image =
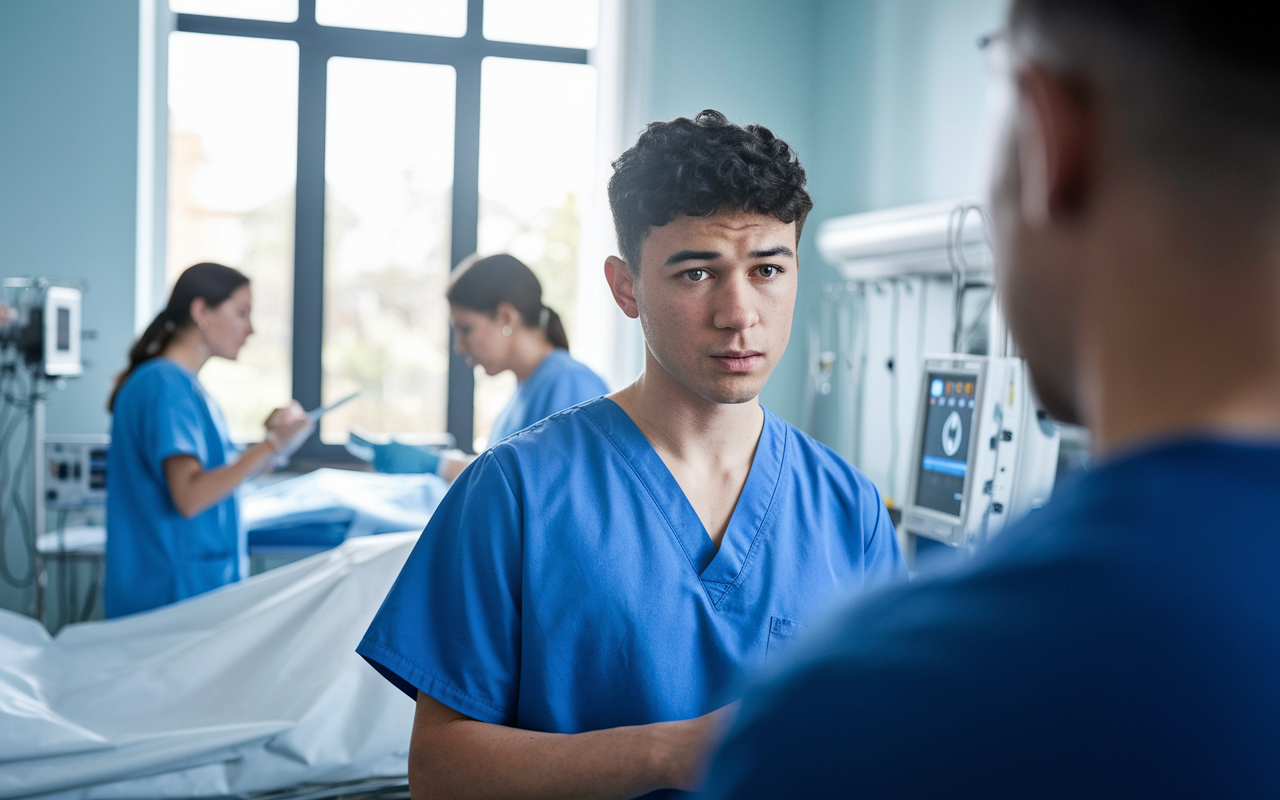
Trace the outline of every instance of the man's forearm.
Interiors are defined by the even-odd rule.
[[[420,693],[410,755],[410,781],[414,798],[631,798],[661,788],[694,788],[698,784],[706,757],[719,739],[728,721],[727,708],[693,720],[616,728],[577,734],[541,733],[481,722],[462,715]]]

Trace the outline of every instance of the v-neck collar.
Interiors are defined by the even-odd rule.
[[[780,419],[763,407],[764,423],[750,470],[718,550],[679,484],[648,440],[625,411],[612,400],[603,398],[588,405],[590,414],[633,469],[661,512],[676,543],[699,578],[713,603],[718,604],[740,574],[752,545],[768,517],[781,479],[788,429]]]

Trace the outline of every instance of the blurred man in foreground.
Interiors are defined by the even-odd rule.
[[[1280,485],[1280,49],[1274,45],[1274,6],[1229,0],[1212,4],[1182,0],[1014,0],[1006,28],[989,45],[1004,50],[1014,90],[993,185],[992,205],[1002,303],[1044,404],[1057,418],[1090,426],[1097,467],[958,571],[878,594],[827,623],[782,675],[745,700],[739,721],[714,762],[708,785],[712,797],[815,797],[839,794],[983,796],[1280,796],[1280,519],[1273,499]]]

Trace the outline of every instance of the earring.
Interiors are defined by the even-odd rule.
[[[502,334],[504,337],[508,337],[512,334],[512,329],[510,325],[505,325],[502,329]]]

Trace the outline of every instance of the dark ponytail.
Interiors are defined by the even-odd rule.
[[[509,254],[499,254],[485,258],[464,260],[454,271],[446,295],[449,304],[491,316],[495,315],[500,303],[510,303],[518,312],[525,327],[540,328],[552,346],[568,350],[569,344],[562,321],[555,311],[543,305],[541,285],[534,273],[522,262]]]
[[[560,317],[557,312],[544,306],[543,309],[546,319],[546,323],[543,327],[548,340],[555,347],[562,349],[569,349],[569,345],[566,332]]]
[[[211,310],[224,302],[235,290],[249,283],[249,278],[237,270],[220,264],[206,262],[191,266],[182,273],[175,283],[168,304],[148,326],[129,351],[129,364],[117,377],[107,408],[112,412],[119,391],[131,374],[142,364],[162,354],[180,332],[195,325],[190,311],[193,300],[202,299]]]

